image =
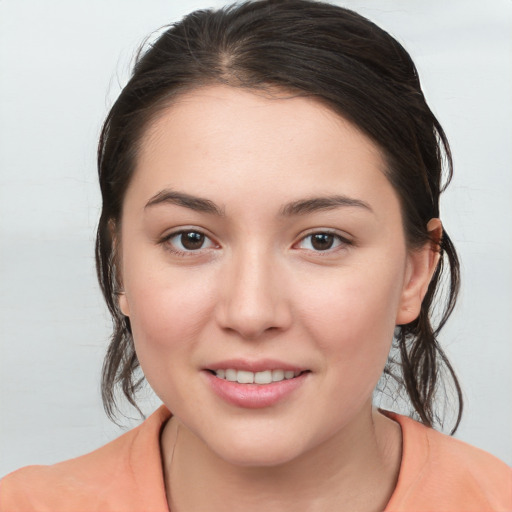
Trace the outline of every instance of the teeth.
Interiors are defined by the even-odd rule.
[[[253,372],[239,370],[237,373],[237,382],[240,383],[245,384],[249,384],[254,383],[254,378],[255,376]]]
[[[233,369],[229,369],[225,370],[225,379],[229,381],[236,382],[237,380],[237,371]]]
[[[259,372],[252,372],[243,370],[229,369],[220,369],[215,371],[215,375],[219,378],[227,380],[231,382],[237,382],[243,384],[269,384],[273,382],[277,382],[293,378],[298,376],[302,373],[299,371],[295,371],[278,369],[272,370],[266,370]]]
[[[284,379],[284,370],[280,370],[278,369],[276,370],[272,370],[272,381],[276,382]]]
[[[254,382],[257,384],[267,384],[272,382],[272,372],[269,370],[265,370],[267,371],[258,372],[254,374]]]

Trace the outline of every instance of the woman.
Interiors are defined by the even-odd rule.
[[[115,413],[114,388],[118,383],[133,404],[140,381],[139,366],[164,405],[138,428],[91,454],[53,466],[24,468],[3,480],[1,510],[165,510],[272,509],[319,510],[509,510],[512,506],[510,469],[494,457],[432,430],[438,418],[435,402],[441,370],[449,376],[458,395],[456,428],[463,409],[458,381],[435,337],[454,307],[458,285],[458,260],[453,246],[438,217],[443,157],[447,160],[447,182],[451,176],[450,152],[443,130],[425,102],[414,65],[403,48],[385,32],[353,12],[325,4],[296,0],[287,2],[257,1],[214,12],[195,12],[165,32],[137,62],[133,76],[107,117],[100,142],[98,163],[103,202],[96,247],[98,277],[116,326],[103,371],[103,396],[108,413]],[[372,394],[383,372],[407,393],[417,421],[372,407]],[[438,325],[431,325],[431,309],[443,274],[449,274],[449,294]]]

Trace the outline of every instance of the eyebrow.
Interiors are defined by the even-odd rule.
[[[334,195],[330,196],[306,198],[291,202],[283,206],[280,211],[280,215],[287,217],[302,215],[318,211],[335,209],[341,207],[352,207],[361,208],[373,213],[371,206],[363,200],[353,198],[343,195]],[[218,216],[225,216],[225,211],[210,200],[185,193],[176,191],[169,189],[164,189],[156,194],[146,203],[145,208],[152,207],[161,204],[172,204],[184,207],[199,212],[211,214]]]
[[[281,215],[288,216],[302,215],[315,212],[317,211],[334,209],[340,207],[352,207],[361,208],[373,213],[373,210],[369,204],[362,200],[353,198],[343,195],[331,195],[333,196],[321,197],[316,197],[305,199],[295,201],[283,206],[281,210]]]
[[[169,189],[164,189],[155,195],[146,203],[145,208],[146,208],[161,204],[173,204],[187,208],[196,211],[204,213],[213,214],[219,216],[224,216],[224,211],[213,202],[209,200],[181,192],[174,191]]]

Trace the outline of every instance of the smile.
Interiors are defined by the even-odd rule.
[[[264,385],[291,379],[298,376],[303,372],[299,371],[287,370],[280,369],[266,370],[255,372],[244,370],[229,369],[218,369],[213,371],[216,377],[232,382],[236,382],[242,384],[257,384]]]
[[[258,365],[257,371],[235,369],[231,367],[211,369],[202,372],[211,390],[224,401],[239,408],[256,409],[274,406],[297,395],[299,389],[310,379],[312,372],[309,370],[276,368],[271,370]]]

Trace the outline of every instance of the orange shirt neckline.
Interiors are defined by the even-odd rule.
[[[139,426],[91,453],[50,466],[31,466],[15,471],[0,481],[0,512],[50,510],[54,512],[83,512],[115,510],[125,512],[169,512],[167,501],[160,441],[161,431],[171,414],[165,406],[161,406]],[[405,416],[390,412],[381,412],[399,424],[402,432],[402,455],[397,484],[383,512],[455,512],[512,511],[512,469],[492,455],[429,428]]]

